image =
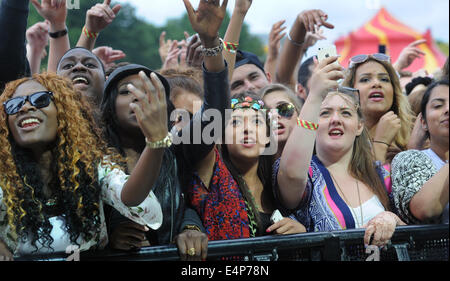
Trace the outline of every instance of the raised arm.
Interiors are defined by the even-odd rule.
[[[291,132],[282,154],[277,179],[279,187],[282,204],[289,209],[293,209],[297,207],[301,201],[307,182],[309,168],[313,153],[316,136],[316,131],[306,129],[297,125]],[[311,77],[311,90],[300,113],[299,119],[318,124],[319,122],[319,113],[322,102],[330,90],[338,88],[338,80],[344,78],[343,67],[332,63],[337,61],[337,57],[331,57],[322,61],[316,68]]]
[[[224,37],[224,41],[231,43],[239,44],[239,41],[241,32],[245,17],[252,4],[252,0],[236,0],[235,6],[226,33]],[[223,52],[224,57],[228,64],[228,76],[230,81],[231,81],[234,69],[236,58],[236,53],[225,50]]]
[[[33,5],[41,16],[49,22],[50,27],[49,31],[50,39],[50,43],[48,65],[48,72],[57,72],[57,65],[62,56],[70,49],[70,45],[69,38],[67,31],[66,22],[67,13],[66,2],[65,0],[42,0],[40,3],[39,0],[31,0]]]
[[[213,56],[205,54],[203,66],[204,88],[204,103],[201,111],[195,114],[189,125],[183,128],[180,136],[190,136],[189,143],[184,143],[175,147],[178,151],[175,153],[180,154],[190,167],[194,167],[198,162],[203,160],[206,156],[214,147],[214,143],[205,143],[203,138],[200,137],[200,142],[193,142],[198,135],[196,128],[200,128],[200,133],[213,122],[203,114],[211,108],[220,113],[220,117],[222,121],[221,126],[223,126],[225,114],[225,109],[230,107],[230,93],[227,68],[222,53],[218,49]],[[209,1],[201,0],[197,11],[194,10],[191,4],[188,0],[183,0],[186,6],[191,24],[195,32],[198,33],[203,46],[208,49],[215,48],[220,46],[218,31],[225,15],[226,11],[227,0],[224,0],[222,5],[217,1]]]
[[[147,197],[157,179],[158,179],[164,153],[164,148],[152,148],[151,143],[159,142],[163,140],[168,136],[167,118],[167,103],[165,93],[165,88],[154,72],[148,78],[142,70],[139,75],[145,89],[142,91],[132,85],[128,85],[128,89],[135,97],[135,101],[130,104],[130,109],[136,114],[136,118],[142,132],[146,138],[147,144],[123,189],[121,195],[122,202],[128,206],[137,206]]]
[[[305,44],[305,38],[308,32],[317,33],[321,26],[332,29],[334,26],[327,22],[328,15],[320,10],[307,10],[299,14],[289,33],[288,39],[283,46],[277,68],[276,77],[276,81],[283,84],[290,85],[294,88],[296,83],[293,84],[293,75],[298,62],[306,51]]]
[[[280,40],[287,34],[283,31],[287,28],[282,25],[285,23],[285,20],[280,20],[282,21],[277,22],[273,25],[270,34],[269,32],[268,47],[268,53],[266,61],[264,67],[265,72],[270,74],[271,77],[276,77],[276,70],[277,64],[279,57],[280,45],[281,47]]]
[[[112,23],[122,6],[118,4],[111,8],[110,5],[112,0],[105,0],[102,4],[98,3],[94,6],[89,9],[86,14],[86,21],[79,39],[77,43],[77,47],[83,47],[87,49],[92,51],[95,47],[95,43],[99,33]]]
[[[47,54],[45,49],[48,44],[49,38],[48,32],[49,28],[49,25],[47,21],[39,22],[35,24],[28,29],[26,33],[27,43],[27,58],[30,64],[31,74],[39,73],[40,71],[41,61]]]
[[[26,57],[26,53],[25,36],[27,24],[29,0],[2,0],[0,3],[0,32],[1,36],[0,45],[0,91],[2,91],[4,86],[7,82],[15,80],[24,75],[30,75],[29,66]]]

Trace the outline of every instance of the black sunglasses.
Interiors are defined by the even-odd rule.
[[[277,113],[282,117],[285,118],[290,119],[293,115],[296,110],[295,106],[291,103],[289,103],[285,102],[287,103],[282,103],[276,106]]]
[[[18,97],[10,99],[3,103],[6,114],[11,115],[17,114],[24,105],[28,101],[33,106],[37,108],[42,108],[47,107],[50,103],[53,97],[53,93],[49,91],[40,91],[24,97]]]

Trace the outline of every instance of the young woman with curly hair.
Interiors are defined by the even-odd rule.
[[[407,149],[407,146],[413,126],[413,115],[407,97],[403,94],[398,75],[395,70],[390,61],[390,57],[383,54],[376,54],[372,55],[359,55],[352,58],[345,78],[342,84],[343,86],[355,88],[360,91],[360,97],[361,107],[365,120],[365,126],[368,128],[374,152],[377,160],[383,163],[390,163],[393,158],[398,153]]]
[[[92,117],[89,106],[74,89],[71,82],[54,74],[39,74],[29,78],[25,78],[8,83],[0,98],[3,108],[0,112],[0,202],[0,257],[11,259],[16,256],[39,253],[64,252],[69,245],[78,245],[81,250],[104,247],[107,242],[106,228],[103,210],[103,203],[109,204],[131,219],[154,229],[160,228],[162,220],[162,214],[160,205],[150,188],[156,177],[154,171],[159,169],[158,163],[149,161],[162,151],[147,148],[143,153],[137,168],[129,177],[113,163],[120,163],[120,157],[110,153],[101,139]],[[143,130],[148,139],[158,140],[161,135],[167,134],[167,129],[163,126],[154,126],[153,130],[147,130],[148,126]],[[138,103],[134,105],[142,114],[149,114],[147,110],[142,110],[142,105]],[[152,111],[153,116],[165,116],[157,109]],[[165,102],[159,105],[165,111]],[[149,119],[145,124],[153,121]]]

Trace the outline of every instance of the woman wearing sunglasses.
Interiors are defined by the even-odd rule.
[[[402,223],[398,217],[390,211],[389,199],[383,182],[384,170],[376,163],[367,145],[369,139],[357,98],[356,90],[352,92],[338,87],[337,81],[344,77],[343,68],[334,63],[338,57],[330,57],[318,64],[311,78],[311,91],[299,116],[298,123],[289,137],[280,160],[275,164],[276,178],[276,195],[283,206],[290,211],[294,211],[297,219],[304,224],[308,231],[332,231],[355,228],[366,228],[364,241],[367,246],[373,236],[372,243],[379,246],[386,244],[392,235],[396,226]]]
[[[0,98],[3,108],[0,114],[0,155],[2,161],[0,168],[0,201],[0,256],[12,257],[38,253],[65,252],[68,246],[76,245],[82,250],[105,247],[107,241],[106,228],[103,207],[104,203],[111,205],[127,217],[152,229],[158,229],[162,222],[162,214],[160,205],[150,188],[154,179],[152,171],[156,169],[146,158],[156,151],[148,149],[140,164],[141,170],[128,176],[113,164],[123,160],[109,150],[99,136],[88,105],[68,80],[52,74],[38,74],[32,77],[9,82]],[[147,137],[159,137],[149,133]]]
[[[409,150],[398,154],[392,162],[392,190],[395,203],[401,217],[407,222],[416,224],[425,223],[449,223],[449,166],[448,162],[449,156],[449,80],[441,80],[430,85],[424,95],[421,105],[421,111],[423,118],[421,118],[421,126],[427,136],[430,140],[430,148],[422,151],[414,150]]]
[[[287,87],[281,84],[271,84],[261,90],[260,94],[267,108],[271,110],[271,122],[277,121],[277,126],[274,130],[274,135],[278,142],[278,151],[274,156],[274,160],[278,159],[281,155],[283,149],[292,130],[297,124],[297,118],[302,106],[294,92]]]
[[[286,218],[274,224],[270,221],[270,217],[275,208],[272,190],[271,170],[272,164],[272,155],[263,155],[270,140],[270,129],[267,110],[264,106],[264,102],[254,94],[248,93],[243,93],[234,97],[231,101],[231,115],[226,121],[223,140],[223,144],[214,149],[214,159],[206,158],[200,162],[190,182],[187,193],[191,204],[198,212],[203,222],[209,240],[223,240],[253,237],[270,234],[287,234],[305,232],[305,227],[291,219]]]
[[[401,151],[406,150],[412,128],[412,123],[413,117],[407,97],[403,95],[398,76],[390,61],[390,57],[383,54],[375,54],[371,55],[359,55],[352,58],[349,65],[348,72],[342,84],[344,86],[355,88],[360,91],[361,103],[361,107],[365,120],[365,126],[368,128],[374,152],[377,160],[383,163],[390,163],[394,156]]]

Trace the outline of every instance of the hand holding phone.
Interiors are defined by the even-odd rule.
[[[319,48],[317,53],[318,61],[320,64],[326,58],[338,56],[337,54],[337,50],[335,45],[331,45],[323,48]],[[338,64],[339,64],[337,60],[335,63]]]
[[[273,224],[277,223],[277,222],[282,220],[284,218],[278,209],[274,211],[270,219]]]

